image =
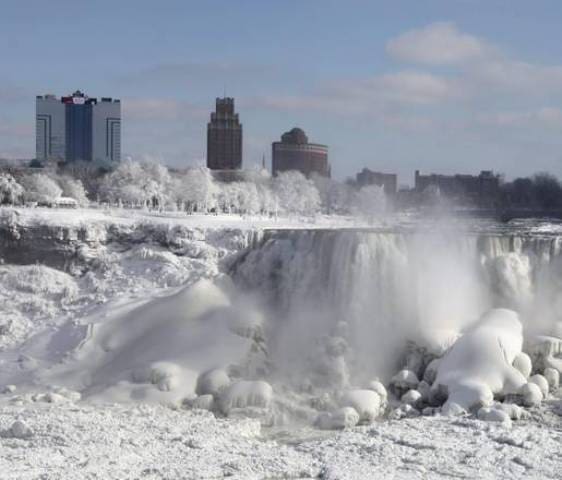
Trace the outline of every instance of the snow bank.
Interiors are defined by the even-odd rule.
[[[490,405],[495,395],[501,396],[518,391],[526,382],[524,375],[511,365],[521,350],[523,342],[522,326],[516,313],[506,309],[494,309],[483,315],[476,325],[463,335],[443,358],[439,365],[436,379],[432,387],[432,392],[441,389],[447,392],[447,401],[444,408],[453,402],[466,410]]]
[[[232,310],[231,301],[218,286],[207,280],[202,280],[170,296],[160,298],[123,313],[118,312],[101,323],[92,323],[88,336],[74,353],[72,361],[59,366],[44,374],[43,382],[62,384],[84,392],[87,398],[104,401],[129,401],[133,400],[179,402],[195,392],[198,378],[202,372],[208,372],[200,378],[199,393],[216,394],[227,382],[227,377],[220,369],[243,363],[250,354],[253,340],[232,333],[230,314]]]

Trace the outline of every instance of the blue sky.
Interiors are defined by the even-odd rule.
[[[545,170],[562,175],[562,1],[425,0],[421,1],[309,0],[104,1],[3,1],[0,7],[0,156],[31,157],[34,153],[34,95],[51,92],[61,96],[78,88],[93,96],[111,96],[123,99],[123,153],[139,158],[152,158],[177,167],[205,161],[205,127],[215,97],[225,92],[234,97],[244,126],[244,162],[249,167],[260,162],[263,153],[269,161],[271,142],[295,125],[305,129],[311,141],[328,144],[334,176],[349,177],[365,166],[375,170],[400,173],[399,183],[412,183],[414,169],[447,173],[494,169],[510,178]]]

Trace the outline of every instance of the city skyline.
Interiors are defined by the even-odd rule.
[[[157,9],[148,2],[99,2],[96,7],[84,6],[76,16],[53,15],[53,10],[72,12],[74,4],[66,1],[17,3],[8,1],[0,25],[6,40],[0,47],[5,66],[0,78],[0,156],[33,158],[35,147],[33,100],[38,93],[74,91],[78,87],[94,96],[102,94],[123,99],[123,156],[155,159],[172,166],[205,165],[206,148],[205,127],[212,100],[224,93],[235,98],[244,126],[244,166],[249,169],[266,155],[270,167],[270,143],[294,125],[303,128],[309,136],[329,145],[333,177],[343,179],[367,167],[374,171],[397,172],[401,183],[413,183],[413,172],[474,173],[490,168],[511,178],[545,170],[562,177],[562,48],[558,28],[562,7],[554,2],[538,1],[543,8],[520,1],[511,2],[507,13],[500,2],[424,2],[424,6],[398,1],[391,6],[380,2],[353,1],[343,5],[336,2],[286,2],[264,6],[252,1],[236,4],[216,0],[206,3],[170,2],[170,9]],[[104,25],[103,40],[78,34]],[[38,34],[28,38],[18,27],[25,23]],[[50,38],[49,55],[38,47],[43,38]],[[130,34],[122,35],[125,23]]]

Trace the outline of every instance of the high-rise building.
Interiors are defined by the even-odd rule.
[[[328,147],[324,145],[308,143],[308,138],[302,129],[295,128],[283,134],[281,138],[281,142],[274,142],[272,145],[272,174],[276,176],[279,172],[293,170],[299,171],[307,177],[314,173],[324,176],[330,177],[330,166],[328,162]]]
[[[121,105],[119,100],[103,97],[99,101],[95,98],[88,97],[79,91],[75,91],[72,95],[59,98],[53,95],[36,96],[36,159],[41,162],[48,162],[52,161],[61,162],[86,161],[107,165],[120,161],[121,149]]]
[[[235,113],[234,106],[234,99],[229,97],[223,98],[216,98],[216,111],[211,113],[211,119],[207,126],[207,167],[214,170],[227,170],[240,169],[242,166],[242,125],[239,121],[239,116]]]

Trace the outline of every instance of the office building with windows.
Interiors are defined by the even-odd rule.
[[[119,100],[106,97],[99,99],[89,97],[77,90],[72,95],[59,98],[53,95],[36,96],[36,158],[40,163],[61,162],[67,163],[77,161],[93,162],[103,165],[110,165],[120,161],[121,153],[121,105]]]

